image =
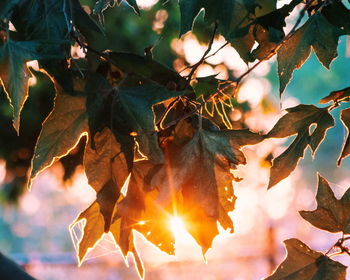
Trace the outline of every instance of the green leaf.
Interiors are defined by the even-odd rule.
[[[17,31],[21,34],[28,40],[47,40],[59,42],[66,40],[66,36],[71,30],[70,22],[71,18],[70,6],[66,0],[48,0],[44,1],[30,0],[22,2],[11,20]]]
[[[103,34],[104,34],[104,32],[100,25],[84,10],[79,1],[80,0],[70,0],[71,2],[72,7],[66,7],[66,14],[70,15],[74,18],[73,22],[78,28],[81,33],[86,37],[90,34],[91,31],[96,32]]]
[[[345,142],[344,143],[342,152],[339,159],[338,160],[338,167],[341,163],[342,159],[347,157],[350,153],[350,139],[349,135],[350,127],[350,108],[346,109],[341,111],[341,119],[343,124],[346,128],[347,132],[347,138]]]
[[[7,1],[1,1],[0,4],[0,20],[7,19],[9,19],[12,12],[14,8],[15,7],[16,7],[21,0],[9,0]]]
[[[299,159],[303,157],[305,150],[309,144],[314,154],[320,144],[323,140],[328,129],[334,126],[334,119],[329,113],[327,108],[319,108],[312,105],[303,105],[303,104],[292,108],[286,109],[288,113],[280,119],[266,136],[268,138],[282,138],[297,134],[297,136],[293,142],[286,151],[273,160],[273,164],[270,171],[270,179],[268,189],[275,185],[283,179],[289,176],[291,172],[295,169],[298,163]],[[317,125],[311,136],[309,132],[310,128],[313,123]]]
[[[26,64],[29,60],[46,59],[51,59],[61,57],[59,53],[56,52],[56,47],[52,44],[39,41],[18,41],[8,40],[0,49],[0,77],[5,91],[13,109],[13,126],[19,134],[20,120],[20,114],[23,106],[28,96],[28,87],[29,89],[28,81],[31,76],[31,74]]]
[[[165,152],[167,162],[152,179],[152,187],[159,189],[162,201],[171,201],[175,195],[182,195],[182,199],[176,203],[177,207],[176,211],[184,221],[186,227],[201,247],[204,254],[210,248],[214,237],[218,234],[217,225],[218,220],[225,230],[226,229],[233,231],[233,225],[231,220],[227,213],[234,210],[235,197],[233,191],[232,180],[235,179],[230,172],[230,168],[235,168],[237,165],[246,163],[245,157],[240,148],[245,145],[255,144],[262,141],[263,137],[257,134],[244,130],[211,131],[200,129],[196,132],[193,128],[190,134],[191,129],[181,129],[174,133],[173,140],[168,142]],[[188,140],[191,134],[194,136]]]
[[[158,138],[155,130],[154,115],[152,108],[153,105],[174,97],[184,95],[184,92],[174,91],[168,91],[165,87],[155,84],[147,84],[136,87],[120,87],[116,92],[117,98],[114,99],[113,127],[118,131],[118,127],[123,128],[131,132],[136,132],[136,140],[138,143],[140,152],[150,160],[156,163],[161,163],[163,160],[163,156],[158,144]]]
[[[342,232],[345,234],[350,234],[350,189],[348,189],[340,200],[337,200],[327,181],[322,177],[318,174],[318,189],[316,197],[317,202],[317,206],[316,210],[312,211],[300,211],[300,215],[306,220],[316,227],[330,232]]]
[[[337,49],[339,36],[343,34],[343,31],[339,28],[331,24],[325,17],[320,14],[316,14],[308,19],[308,21],[291,36],[282,46],[277,52],[278,72],[280,83],[280,94],[282,94],[291,79],[294,70],[300,68],[310,55],[312,47],[317,57],[324,67],[329,68],[331,63],[337,56]]]
[[[197,82],[198,83],[195,83],[193,87],[197,98],[201,96],[205,99],[205,100],[218,91],[219,85],[220,80],[215,78],[218,75],[216,74],[213,75],[205,77],[200,77],[196,78]]]
[[[250,14],[254,14],[255,7],[257,6],[255,1],[241,0],[193,0],[181,0],[179,1],[181,16],[181,22],[180,35],[184,34],[188,31],[192,29],[193,22],[200,11],[203,7],[205,10],[205,19],[207,24],[218,23],[219,29],[225,37],[231,35],[232,31],[236,29],[249,18]]]
[[[287,257],[278,267],[274,273],[265,280],[341,280],[346,280],[346,271],[347,267],[340,263],[333,260],[319,252],[312,250],[304,243],[297,239],[289,239],[284,241],[287,252]]]
[[[350,97],[350,87],[346,87],[348,88],[340,89],[342,90],[333,91],[327,96],[321,99],[319,103],[323,104],[327,103],[331,101],[336,103],[345,101],[349,101]]]
[[[107,126],[111,128],[117,140],[121,145],[121,149],[125,155],[130,170],[134,155],[134,151],[133,136],[136,139],[139,151],[146,157],[155,163],[159,163],[163,161],[163,156],[158,144],[158,139],[155,127],[152,106],[168,99],[188,93],[184,91],[172,91],[159,84],[150,82],[136,86],[132,84],[138,84],[139,78],[132,81],[131,86],[121,86],[114,88],[100,75],[94,75],[90,77],[86,87],[88,92],[87,104],[89,117],[89,123],[90,129],[93,134]],[[129,79],[124,82],[128,83]]]
[[[131,53],[113,52],[108,53],[112,64],[119,68],[122,71],[130,76],[138,76],[134,78],[138,81],[133,81],[131,77],[129,78],[134,84],[132,85],[137,85],[146,81],[151,81],[157,83],[166,87],[170,90],[182,91],[186,89],[188,83],[186,79],[178,74],[177,72],[169,68],[154,60],[148,58],[144,56],[140,56],[136,54]]]
[[[86,98],[79,96],[71,96],[62,91],[60,88],[57,88],[57,96],[56,96],[54,108],[50,114],[44,122],[35,148],[31,166],[29,187],[38,173],[50,166],[58,159],[66,155],[76,146],[83,134],[86,134],[88,130],[88,126],[86,110]]]

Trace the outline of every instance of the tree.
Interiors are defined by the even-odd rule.
[[[115,5],[127,4],[139,15],[140,11],[135,0],[100,0],[95,2],[92,15],[76,0],[9,0],[0,4],[1,27],[0,74],[3,88],[11,105],[14,129],[20,134],[21,112],[28,96],[28,81],[32,74],[27,65],[28,61],[36,60],[42,73],[52,80],[46,84],[55,94],[54,108],[43,122],[33,153],[28,181],[29,188],[37,174],[78,147],[80,151],[71,164],[66,164],[68,174],[82,160],[89,183],[96,192],[96,201],[80,214],[75,223],[85,218],[84,236],[80,242],[78,255],[80,263],[103,234],[110,232],[125,256],[129,253],[134,255],[140,276],[144,274],[142,263],[133,244],[133,230],[139,231],[152,243],[168,254],[174,254],[174,238],[171,231],[164,225],[171,215],[178,214],[185,218],[188,231],[202,248],[203,254],[211,247],[213,239],[218,233],[217,222],[225,229],[233,230],[233,223],[227,213],[234,210],[235,198],[232,181],[240,181],[230,171],[247,162],[241,148],[274,138],[296,137],[286,150],[271,162],[269,189],[292,173],[309,146],[314,154],[334,122],[330,111],[349,101],[350,88],[336,90],[321,99],[320,104],[332,103],[325,107],[301,104],[289,109],[268,133],[264,134],[243,129],[233,129],[227,113],[237,103],[236,96],[244,79],[263,62],[277,55],[280,96],[285,90],[296,68],[300,68],[313,50],[323,66],[327,68],[336,57],[339,37],[350,34],[350,12],[341,0],[293,0],[278,9],[275,0],[229,1],[179,0],[180,27],[177,31],[180,36],[192,29],[200,11],[204,10],[203,26],[211,31],[206,35],[207,49],[198,62],[186,67],[187,73],[183,75],[153,59],[153,45],[144,49],[144,55],[116,51],[103,26],[106,10]],[[331,250],[350,255],[345,243],[350,237],[350,194],[349,189],[340,200],[336,199],[326,180],[319,175],[316,211],[300,211],[302,217],[318,228],[332,232],[341,232],[343,237],[326,253],[316,252],[297,239],[285,240],[288,257],[268,279],[345,279],[346,266],[331,259]],[[197,70],[210,57],[215,55],[229,43],[234,47],[245,62],[255,63],[243,74],[223,80],[215,76],[196,77]],[[298,16],[289,32],[285,34],[286,18],[294,11],[298,11]],[[86,54],[82,59],[71,56],[71,45],[80,47]],[[350,126],[349,108],[342,110],[340,118],[348,130]],[[213,53],[213,42],[220,33],[227,41]],[[349,139],[345,140],[338,164],[350,153]],[[44,110],[37,112],[36,122],[40,122],[46,114]],[[18,154],[18,160],[28,161],[28,154]],[[23,184],[27,179],[23,171],[18,182]],[[127,184],[127,194],[122,193],[123,184]],[[172,8],[178,4],[163,2]],[[46,103],[50,96],[44,96]]]

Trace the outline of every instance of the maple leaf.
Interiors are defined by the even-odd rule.
[[[29,0],[27,1],[22,1],[18,8],[13,19],[11,19],[17,31],[22,34],[28,40],[46,40],[55,41],[61,44],[61,42],[66,40],[66,36],[69,32],[69,22],[67,22],[69,13],[67,13],[70,5],[64,5],[66,0],[50,0],[44,1]],[[66,9],[62,8],[66,7]]]
[[[105,127],[102,131],[95,134],[94,139],[94,150],[91,146],[91,142],[88,142],[85,149],[84,158],[84,166],[86,175],[88,179],[88,183],[93,187],[98,194],[103,190],[109,192],[109,195],[105,195],[103,199],[96,199],[100,206],[100,210],[105,220],[104,225],[104,231],[108,233],[114,208],[116,203],[116,199],[119,197],[121,189],[129,175],[129,171],[124,153],[121,150],[121,145],[116,141],[115,137],[109,128]]]
[[[38,41],[18,41],[8,40],[0,49],[0,76],[2,84],[13,109],[13,125],[18,134],[19,133],[20,119],[20,114],[23,106],[28,96],[28,87],[29,89],[28,81],[31,76],[31,73],[25,63],[31,60],[44,59],[51,59],[61,57],[60,55],[55,52],[55,49],[52,44],[48,45]],[[41,49],[47,45],[47,49],[43,50],[43,49]]]
[[[121,149],[125,155],[129,168],[131,170],[134,153],[134,143],[133,138],[134,136],[138,144],[138,148],[142,155],[155,162],[159,163],[163,161],[163,157],[161,149],[159,148],[157,135],[155,130],[154,115],[152,107],[153,105],[174,97],[188,93],[187,91],[171,91],[159,84],[151,83],[128,87],[124,86],[113,88],[103,76],[97,74],[89,77],[86,88],[88,93],[87,101],[87,105],[89,117],[89,124],[92,134],[106,126],[110,127],[115,135],[118,142],[122,145]]]
[[[89,252],[94,249],[94,248],[103,237],[106,232],[104,231],[105,223],[105,219],[100,208],[101,204],[97,201],[104,196],[111,194],[106,193],[103,195],[103,191],[97,195],[97,199],[85,210],[79,214],[75,221],[73,221],[69,228],[72,234],[75,226],[81,221],[85,220],[85,223],[83,227],[83,234],[78,244],[77,257],[80,265],[81,265]],[[142,262],[134,245],[133,236],[130,239],[128,250],[124,256],[125,257],[130,252],[133,256],[135,261],[135,265],[141,279],[143,279],[144,273],[144,268]],[[120,248],[120,219],[111,224],[110,229],[109,229],[115,241],[115,245]],[[105,197],[105,199],[111,199],[111,197],[109,198]]]
[[[342,159],[347,157],[350,153],[350,139],[349,135],[350,127],[350,108],[346,109],[341,111],[341,119],[343,124],[346,128],[347,132],[347,138],[343,146],[343,149],[341,154],[338,160],[338,167],[341,163]]]
[[[328,103],[328,102],[332,101],[336,103],[345,101],[349,101],[350,95],[350,87],[346,87],[348,88],[340,89],[342,90],[333,91],[327,96],[321,99],[320,102],[322,104]]]
[[[60,87],[56,85],[56,89],[57,93],[53,110],[43,123],[42,129],[39,136],[35,148],[32,160],[29,187],[37,174],[53,164],[58,159],[68,154],[78,143],[83,134],[86,134],[88,130],[88,126],[86,108],[86,98],[82,96],[71,96],[62,91]]]
[[[115,52],[108,52],[108,56],[110,59],[111,63],[129,76],[129,81],[127,78],[123,83],[135,86],[140,84],[149,83],[149,81],[162,85],[169,90],[183,91],[188,88],[188,83],[186,79],[178,74],[177,72],[158,62],[152,59],[147,58],[146,56],[142,56],[131,53]],[[136,80],[133,80],[132,76],[137,76],[133,78]]]
[[[180,194],[182,202],[177,205],[177,210],[183,218],[187,229],[191,233],[202,248],[204,254],[210,246],[214,237],[218,234],[216,221],[219,221],[224,228],[233,231],[233,224],[226,212],[234,210],[235,197],[233,193],[232,181],[234,178],[230,171],[231,168],[235,168],[237,165],[246,163],[244,155],[240,149],[245,145],[255,144],[262,141],[263,137],[257,134],[244,130],[211,131],[202,129],[192,132],[193,137],[189,139],[188,129],[184,136],[180,130],[167,145],[165,152],[167,161],[165,166],[161,168],[152,180],[152,186],[158,189],[163,201],[170,201],[172,198],[172,194]]]
[[[337,200],[328,183],[321,175],[318,175],[318,189],[316,197],[317,202],[317,206],[316,210],[312,211],[301,211],[299,212],[302,217],[316,227],[327,231],[334,232],[342,232],[345,234],[350,234],[350,189],[348,189],[340,200]]]
[[[274,273],[265,280],[280,280],[284,279],[295,280],[312,280],[323,279],[346,280],[346,271],[347,267],[340,263],[333,260],[319,252],[312,250],[304,243],[297,239],[289,239],[284,241],[287,252],[287,257],[278,267]]]
[[[197,98],[201,96],[203,96],[204,101],[219,90],[219,84],[222,80],[215,78],[218,75],[216,74],[205,77],[198,77],[196,78],[196,82],[193,87]]]
[[[211,0],[181,0],[179,1],[181,16],[181,22],[180,35],[184,34],[188,31],[192,29],[193,22],[202,8],[205,8],[205,19],[208,24],[212,24],[213,22],[217,22],[220,30],[224,36],[231,36],[232,32],[242,26],[242,22],[246,22],[249,16],[253,14],[257,6],[256,1],[240,0],[236,1],[232,0],[221,0],[217,1]]]
[[[270,188],[288,176],[296,167],[299,159],[303,157],[304,152],[308,145],[310,146],[314,154],[317,149],[324,138],[327,130],[334,125],[334,119],[329,113],[327,108],[319,108],[312,105],[302,105],[286,109],[287,113],[280,119],[266,136],[268,138],[282,138],[296,134],[297,136],[289,147],[283,153],[273,160],[273,164],[270,171],[270,179],[268,188]],[[309,130],[312,124],[317,124],[317,126],[310,136]]]
[[[317,14],[307,19],[309,20],[289,38],[285,42],[277,52],[278,72],[280,83],[280,94],[283,93],[292,76],[294,70],[300,68],[309,57],[311,53],[312,47],[320,62],[322,63],[324,67],[329,68],[331,63],[337,56],[337,49],[339,37],[344,34],[344,31],[338,27],[333,25],[321,14]]]
[[[169,220],[171,216],[173,200],[163,201],[159,190],[150,188],[150,179],[160,167],[147,160],[142,160],[134,163],[126,196],[117,206],[117,212],[114,220],[120,219],[120,232],[119,237],[121,249],[125,255],[130,250],[129,245],[132,238],[132,229],[135,229],[144,235],[146,239],[163,251],[169,254],[174,254],[174,238],[169,225]]]

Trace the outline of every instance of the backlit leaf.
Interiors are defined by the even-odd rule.
[[[325,230],[332,232],[342,232],[345,234],[350,234],[350,189],[348,189],[340,200],[337,200],[327,181],[319,175],[318,178],[318,189],[316,197],[317,202],[317,206],[316,210],[312,211],[300,211],[301,216],[306,220],[316,227]]]
[[[174,238],[170,226],[171,213],[173,209],[173,199],[163,200],[160,191],[156,189],[150,189],[150,179],[159,167],[148,161],[139,161],[134,163],[126,196],[118,205],[116,219],[121,219],[120,238],[120,247],[125,255],[130,250],[129,245],[132,238],[132,230],[135,229],[144,235],[144,237],[160,249],[169,254],[174,254]]]
[[[265,280],[337,280],[346,280],[346,271],[347,267],[338,262],[334,261],[320,252],[314,251],[298,239],[289,239],[284,241],[285,246],[287,251],[287,255],[285,259],[278,267],[274,273]]]
[[[63,92],[57,85],[57,96],[56,96],[54,108],[43,124],[43,126],[36,145],[32,161],[29,186],[32,182],[32,181],[38,173],[50,166],[58,159],[69,153],[69,151],[75,147],[84,133],[88,132],[88,126],[86,110],[86,98],[79,96],[71,96]]]
[[[103,131],[95,134],[94,139],[94,148],[91,147],[91,142],[88,142],[85,149],[84,160],[84,166],[86,175],[89,183],[95,190],[98,194],[98,198],[102,191],[110,193],[97,199],[97,203],[99,203],[101,213],[105,219],[104,228],[105,232],[109,231],[112,215],[116,201],[115,200],[119,197],[121,189],[129,175],[129,172],[126,160],[124,154],[121,150],[120,144],[116,141],[115,137],[109,128],[105,127]]]
[[[233,231],[233,225],[231,220],[227,213],[234,209],[235,197],[233,191],[232,181],[234,178],[230,171],[231,168],[235,168],[237,165],[246,163],[245,157],[240,148],[245,145],[255,144],[262,141],[263,137],[246,130],[240,130],[212,131],[200,129],[198,131],[194,131],[192,139],[187,140],[189,133],[185,134],[182,139],[180,130],[168,144],[165,151],[166,159],[166,165],[162,167],[152,180],[152,185],[160,190],[160,196],[163,197],[163,201],[168,201],[179,193],[182,197],[182,202],[177,204],[177,211],[183,220],[187,228],[202,248],[204,254],[210,248],[214,237],[219,233],[216,224],[218,220],[224,228]]]
[[[283,93],[291,78],[294,70],[300,68],[309,57],[311,53],[312,47],[319,60],[326,68],[330,68],[330,64],[337,56],[337,49],[339,36],[343,34],[343,31],[339,28],[331,24],[324,16],[318,14],[312,17],[287,40],[278,51],[277,55],[278,67],[278,72],[280,83],[280,94]]]
[[[50,59],[61,57],[56,51],[56,47],[52,44],[46,44],[40,41],[18,41],[8,40],[0,49],[0,77],[5,91],[13,109],[13,126],[19,134],[20,118],[20,114],[23,106],[28,96],[28,87],[29,89],[28,81],[31,76],[31,74],[26,64],[29,60]]]
[[[104,233],[104,219],[100,211],[98,202],[94,202],[91,206],[81,213],[75,221],[71,225],[70,227],[72,231],[76,223],[77,223],[85,218],[85,225],[83,231],[83,236],[79,243],[78,248],[77,256],[80,264],[83,262],[89,250],[91,250],[95,245],[102,237]]]
[[[342,90],[333,91],[327,96],[321,99],[319,103],[323,104],[327,103],[331,101],[336,102],[348,101],[350,98],[350,87],[346,87],[348,88],[340,89]]]
[[[347,138],[345,142],[344,143],[342,152],[339,159],[338,160],[338,165],[340,165],[343,158],[346,158],[350,153],[350,139],[349,135],[350,127],[350,108],[346,109],[341,111],[341,119],[343,124],[346,128],[347,132]]]
[[[328,129],[334,125],[334,119],[329,113],[327,108],[319,108],[312,105],[304,105],[302,104],[295,107],[286,109],[288,113],[281,118],[280,119],[266,136],[268,138],[282,138],[297,134],[297,136],[291,145],[283,153],[273,160],[273,164],[270,171],[270,179],[268,188],[270,188],[288,176],[296,167],[299,160],[303,156],[308,144],[310,146],[314,154],[320,144],[323,140]],[[313,123],[317,125],[314,131],[310,134],[310,128]]]

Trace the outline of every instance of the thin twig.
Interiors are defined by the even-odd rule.
[[[218,26],[217,22],[215,22],[215,24],[212,36],[208,45],[208,47],[201,58],[197,63],[193,65],[190,73],[188,74],[187,78],[188,84],[191,80],[193,75],[197,69],[204,61],[206,57],[211,50],[215,37]]]
[[[225,42],[223,45],[218,48],[215,52],[211,54],[206,56],[203,61],[203,62],[209,58],[214,56],[221,50],[225,47],[230,44],[229,42]],[[180,69],[179,74],[188,69],[193,68],[196,64],[192,65],[191,65],[184,67],[181,71]]]

